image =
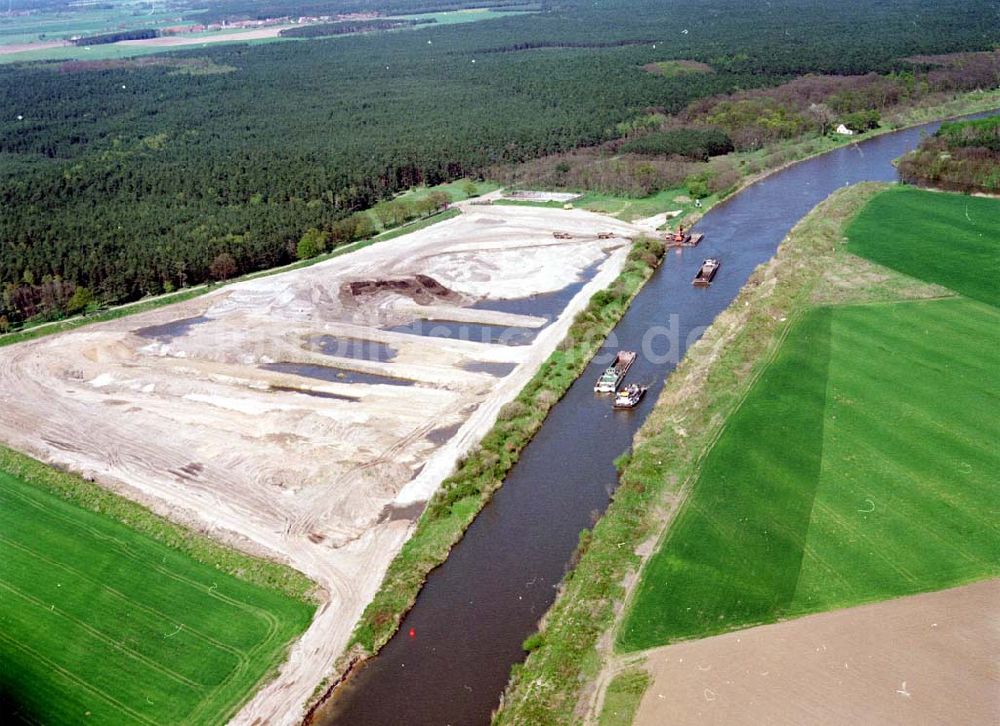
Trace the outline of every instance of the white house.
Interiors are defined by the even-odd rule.
[[[855,132],[850,129],[843,124],[839,124],[835,129],[835,133],[848,136],[854,135]]]

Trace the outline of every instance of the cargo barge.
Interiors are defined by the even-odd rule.
[[[696,286],[709,286],[714,278],[721,264],[718,259],[710,258],[705,260],[691,283]]]
[[[612,365],[605,370],[600,377],[594,387],[594,392],[611,394],[616,393],[625,375],[637,358],[637,353],[632,351],[620,351],[617,355]]]

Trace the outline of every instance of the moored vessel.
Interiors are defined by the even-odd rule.
[[[617,355],[613,363],[601,375],[594,387],[595,393],[615,393],[628,370],[634,362],[637,357],[637,353],[633,351],[620,351]]]
[[[703,240],[704,235],[700,233],[695,233],[685,232],[683,225],[679,225],[677,232],[668,232],[665,237],[665,244],[667,248],[690,247],[695,247]]]
[[[622,389],[617,393],[613,403],[614,409],[627,409],[635,407],[642,399],[648,387],[635,384],[630,384]]]

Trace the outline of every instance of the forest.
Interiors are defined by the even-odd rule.
[[[1000,115],[969,121],[944,123],[936,134],[923,140],[917,149],[903,157],[899,163],[900,175],[904,182],[968,193],[1000,194]]]
[[[816,0],[775,0],[765,7],[729,0],[690,3],[614,0],[597,5],[583,0],[561,0],[535,12],[461,25],[429,24],[419,30],[269,44],[207,47],[166,56],[97,64],[42,62],[0,66],[0,261],[0,326],[58,317],[91,306],[132,300],[212,279],[271,267],[295,260],[306,231],[317,230],[325,247],[369,233],[354,215],[408,188],[482,174],[540,157],[637,137],[637,120],[652,118],[654,125],[638,131],[670,132],[670,124],[721,129],[736,148],[749,148],[815,120],[798,107],[781,109],[783,91],[802,74],[872,75],[870,84],[842,81],[834,113],[862,112],[889,87],[876,79],[892,77],[892,89],[930,82],[936,66],[903,60],[910,56],[993,49],[1000,38],[989,4],[923,0],[831,6]],[[361,1],[315,4],[329,12],[397,9],[410,3]],[[643,68],[678,58],[712,72],[655,74]],[[422,9],[469,5],[445,0],[417,4]],[[253,4],[234,1],[219,7],[245,14]],[[286,3],[286,11],[307,12],[301,3]]]

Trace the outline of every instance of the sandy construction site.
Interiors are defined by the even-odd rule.
[[[1000,649],[1000,580],[991,580],[953,589],[815,615],[648,651],[646,667],[655,678],[645,693],[634,722],[639,726],[667,724],[850,724],[996,724],[1000,719],[1000,670],[996,657]]]
[[[188,302],[0,350],[0,438],[14,448],[88,476],[167,515],[251,551],[287,561],[325,588],[328,600],[280,673],[238,716],[240,722],[290,723],[330,667],[425,503],[460,455],[485,435],[503,404],[511,400],[563,337],[576,311],[618,274],[627,252],[627,239],[642,232],[640,228],[587,212],[525,207],[470,205],[455,219],[303,269],[234,284]],[[399,331],[399,326],[434,328],[435,320],[453,337],[432,337]],[[543,294],[512,308],[496,302]],[[497,332],[513,328],[513,346]]]

